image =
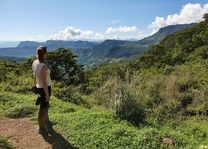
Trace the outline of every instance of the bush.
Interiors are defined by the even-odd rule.
[[[128,89],[124,87],[120,89],[115,100],[115,104],[114,108],[115,116],[120,119],[126,120],[134,124],[139,124],[144,123],[145,119],[145,114],[144,109],[143,109],[141,104],[139,104],[139,103],[135,95],[134,95],[127,90]]]
[[[182,108],[186,108],[189,104],[192,104],[193,100],[193,99],[192,95],[188,94],[182,94],[180,98],[181,106]]]
[[[53,91],[53,95],[60,99],[62,99],[64,101],[71,102],[77,104],[85,104],[84,100],[83,100],[81,95],[79,93],[79,87],[77,86],[65,86],[64,84],[60,83],[54,83]]]

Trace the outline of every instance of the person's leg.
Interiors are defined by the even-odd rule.
[[[47,104],[47,113],[46,122],[49,126],[51,122],[50,122],[49,118],[48,111],[50,107],[49,101]],[[49,96],[50,98],[51,94],[51,86],[48,86]]]
[[[40,131],[43,130],[44,130],[45,122],[45,117],[44,119],[45,115],[44,117],[46,110],[46,109],[40,107],[38,114],[38,122]]]
[[[48,112],[49,107],[48,104],[45,112],[45,124],[48,124],[49,123],[49,119]]]
[[[45,123],[48,134],[49,132],[50,134],[53,129],[52,126],[53,125],[51,121],[49,119],[48,112],[49,106],[47,106],[46,115],[45,113],[46,118],[45,116]]]
[[[49,121],[50,123],[49,119],[48,112],[49,107],[49,103],[47,102],[45,102],[45,93],[43,89],[41,89],[40,93],[42,100],[41,104],[40,105],[39,118],[40,128],[46,128],[44,127],[48,125],[49,124],[50,126]],[[49,97],[51,94],[51,88],[49,88]]]
[[[47,104],[46,113],[46,123],[50,122],[49,121],[48,111],[49,109],[49,104]]]
[[[43,88],[38,88],[38,92],[39,96],[40,100],[39,98],[40,102],[40,105],[38,114],[38,118],[39,130],[43,130],[44,128],[44,119],[43,121],[44,109],[42,107],[43,98],[44,96],[44,92]]]
[[[45,98],[46,96],[43,88],[40,88],[39,91],[40,99],[41,99],[39,112],[38,116],[38,120],[40,125],[39,126],[43,128],[46,123],[47,116],[48,114],[47,115],[48,111],[48,105],[45,101],[46,99]]]

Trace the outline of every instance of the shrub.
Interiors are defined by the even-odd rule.
[[[180,98],[180,100],[182,108],[184,108],[188,106],[188,105],[192,103],[193,99],[192,95],[188,94],[182,94]]]
[[[135,95],[134,95],[130,92],[129,92],[127,88],[123,87],[119,90],[119,91],[115,100],[114,105],[115,103],[114,108],[115,116],[120,119],[126,120],[134,124],[139,124],[144,122],[145,120],[145,114],[144,109],[143,109],[141,104],[139,104],[139,103]]]
[[[64,101],[71,102],[77,104],[85,104],[84,100],[83,100],[81,95],[79,93],[79,87],[75,86],[66,86],[61,83],[54,83],[53,91],[53,95],[60,99],[62,99]]]

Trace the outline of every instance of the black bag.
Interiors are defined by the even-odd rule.
[[[38,88],[35,86],[34,85],[31,89],[32,92],[36,94],[38,93]]]
[[[39,96],[38,96],[35,103],[36,105],[40,105],[42,102],[42,98]]]

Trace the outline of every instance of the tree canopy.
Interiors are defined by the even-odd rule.
[[[208,44],[208,14],[204,14],[204,21],[195,25],[192,27],[175,33],[168,36],[162,40],[159,44],[150,46],[150,50],[146,52],[143,56],[133,63],[137,63],[136,64],[132,64],[130,65],[134,66],[138,65],[137,68],[144,67],[161,67],[167,65],[176,65],[185,63],[187,61],[191,61],[197,58],[205,59],[207,58],[208,48],[207,50]]]
[[[57,49],[57,50],[50,52],[47,53],[47,59],[46,57],[47,63],[51,72],[51,78],[54,80],[63,82],[68,85],[75,85],[81,83],[84,79],[85,77],[83,71],[83,66],[78,64],[77,65],[76,57],[78,57],[74,55],[70,49],[62,48]]]

